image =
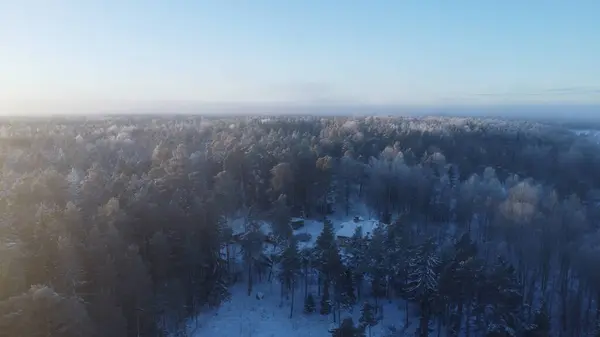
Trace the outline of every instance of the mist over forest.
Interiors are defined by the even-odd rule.
[[[383,112],[335,109],[340,115],[289,111],[290,116],[276,116],[267,111],[240,116],[147,114],[2,118],[0,141],[0,337],[257,336],[448,336],[485,337],[600,336],[600,144],[591,129],[599,128],[592,107],[581,106],[580,114],[570,116],[562,109],[532,111],[515,121],[508,111],[499,118],[485,118],[467,110],[468,117],[420,116],[445,112],[422,110],[414,116],[388,116]],[[237,321],[246,315],[260,319]],[[210,324],[221,318],[226,323]]]

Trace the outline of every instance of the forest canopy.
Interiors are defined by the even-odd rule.
[[[402,298],[419,307],[418,336],[428,336],[430,325],[437,321],[452,337],[466,331],[472,336],[548,336],[551,323],[557,336],[583,336],[600,330],[600,258],[598,222],[600,218],[600,145],[563,127],[541,123],[470,118],[338,117],[115,117],[91,119],[75,118],[5,121],[0,128],[0,218],[0,336],[164,336],[180,332],[187,321],[229,299],[229,288],[237,278],[223,249],[237,241],[242,248],[250,294],[253,275],[261,274],[262,233],[256,224],[262,219],[272,224],[271,241],[285,249],[268,258],[268,266],[279,265],[281,283],[292,292],[310,268],[319,273],[319,288],[333,297],[324,301],[307,293],[317,310],[334,310],[359,296],[364,282],[373,298]],[[356,203],[362,204],[383,224],[367,243],[359,234],[350,238],[344,252],[335,244],[326,218],[335,212],[351,216]],[[299,249],[290,224],[291,217],[322,220],[326,225],[313,250]],[[236,236],[227,223],[240,216],[248,220],[243,236]],[[365,314],[362,329],[372,326],[374,318]],[[346,321],[339,328],[354,329],[354,323]]]

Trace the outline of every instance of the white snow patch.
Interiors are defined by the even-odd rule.
[[[299,249],[310,248],[314,247],[317,238],[323,230],[323,222],[316,220],[308,219],[304,219],[304,226],[298,230],[294,230],[294,235],[302,233],[306,233],[310,235],[311,239],[306,242],[298,242]]]
[[[309,315],[303,313],[303,286],[299,286],[295,293],[295,300],[293,316],[289,319],[291,300],[284,299],[282,304],[280,294],[280,288],[278,283],[259,283],[254,285],[254,292],[252,296],[247,296],[247,284],[240,282],[231,288],[231,301],[222,304],[219,309],[201,314],[198,318],[189,323],[189,337],[277,337],[326,337],[331,336],[329,329],[336,326],[332,315],[324,316],[320,315],[316,312]],[[378,325],[372,328],[372,337],[380,337],[385,335],[389,326],[394,325],[400,330],[405,319],[404,302],[396,300],[392,301],[381,300],[380,303],[383,307],[383,319]],[[361,301],[349,312],[342,312],[341,316],[342,320],[346,317],[351,316],[356,324],[359,324]],[[264,298],[258,302],[254,294],[264,293]],[[313,288],[313,292],[318,309],[319,298]],[[412,322],[410,329],[414,328],[415,322]],[[415,320],[411,312],[411,321]]]
[[[249,224],[245,217],[241,217],[229,220],[228,219],[227,223],[230,227],[234,235],[241,234],[246,232],[246,228]],[[268,234],[272,232],[272,228],[269,222],[262,221],[258,221],[260,231],[264,234]]]
[[[360,220],[356,221],[349,221],[343,222],[339,224],[339,228],[336,232],[336,236],[339,237],[349,238],[353,236],[356,228],[362,228],[363,237],[370,237],[375,229],[379,226],[379,221],[375,220]]]

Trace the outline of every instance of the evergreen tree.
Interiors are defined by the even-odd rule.
[[[339,289],[339,302],[343,308],[351,308],[356,302],[356,297],[353,283],[353,279],[351,270],[347,269],[344,273],[339,279],[336,285],[336,289]]]
[[[521,310],[523,297],[520,291],[521,288],[516,277],[514,268],[500,257],[490,273],[485,280],[484,287],[481,292],[482,296],[479,304],[485,306],[486,318],[488,329],[489,336],[504,336],[523,332],[522,314]]]
[[[29,292],[0,301],[0,336],[26,336],[36,337],[57,336],[74,337],[95,336],[97,332],[91,321],[84,303],[79,298],[62,296],[58,294],[51,288],[44,286],[32,286]]]
[[[385,263],[387,254],[385,245],[386,233],[383,227],[378,227],[374,230],[372,238],[368,246],[367,255],[365,258],[368,265],[367,270],[371,277],[371,293],[375,300],[375,304],[377,305],[378,298],[385,296],[387,285],[385,281],[389,271],[386,267]]]
[[[315,312],[316,308],[315,302],[312,293],[309,293],[305,300],[304,307],[304,313],[309,314]]]
[[[593,330],[590,336],[591,337],[600,337],[600,321],[597,321],[596,325]]]
[[[292,285],[295,281],[298,275],[301,266],[300,253],[298,249],[297,241],[293,238],[289,240],[288,245],[283,252],[281,256],[281,270],[280,277],[283,284],[289,289],[291,289]]]
[[[353,322],[352,318],[348,317],[344,319],[339,327],[331,330],[330,331],[332,337],[364,337],[364,329],[360,327],[356,327]]]
[[[551,328],[550,319],[545,303],[542,303],[542,306],[536,311],[534,316],[534,320],[530,327],[527,330],[524,335],[526,337],[549,337]]]
[[[439,288],[440,295],[450,306],[450,314],[448,328],[450,336],[457,336],[461,330],[466,307],[469,306],[475,294],[475,287],[473,285],[480,262],[476,259],[477,248],[475,243],[470,240],[468,234],[465,234],[455,243],[453,255],[445,264],[442,269],[440,277]]]
[[[419,304],[420,312],[420,324],[418,330],[418,336],[425,337],[429,336],[429,325],[432,313],[438,292],[438,274],[437,269],[440,263],[435,251],[435,247],[432,240],[428,240],[417,248],[414,255],[409,262],[408,286],[407,291],[414,300]]]
[[[360,326],[364,329],[368,327],[369,335],[369,337],[371,336],[371,328],[376,325],[377,325],[378,321],[377,317],[375,315],[374,308],[370,303],[366,302],[363,305],[362,309],[361,307],[361,316],[359,320],[360,324]]]
[[[361,226],[357,226],[353,235],[350,239],[345,251],[347,259],[346,264],[352,267],[353,280],[356,285],[357,291],[357,297],[360,298],[362,282],[364,278],[364,274],[368,271],[368,259],[367,261],[368,253],[368,241],[364,238],[362,228]]]
[[[324,220],[324,226],[322,231],[318,237],[317,237],[315,250],[317,259],[317,266],[322,273],[323,274],[331,277],[336,270],[341,265],[341,261],[335,258],[336,252],[339,257],[339,254],[332,223],[329,219]]]
[[[305,247],[300,252],[300,256],[303,273],[304,279],[304,294],[305,300],[308,295],[309,276],[312,274],[308,271],[313,269],[312,268],[315,252],[313,249]]]
[[[320,303],[320,314],[323,315],[329,315],[331,312],[331,304],[329,290],[329,282],[325,282],[323,290],[323,292]]]
[[[295,286],[296,282],[301,266],[300,254],[298,248],[297,242],[294,238],[290,238],[288,246],[284,251],[282,255],[281,262],[281,275],[280,275],[282,284],[292,293],[292,301],[290,311],[290,318],[292,317],[294,305]]]
[[[293,231],[290,223],[291,217],[291,211],[287,204],[287,199],[285,195],[280,195],[277,200],[273,203],[273,207],[271,215],[272,220],[273,232],[278,242],[282,242],[292,237]]]
[[[316,242],[315,252],[317,268],[319,270],[324,286],[324,291],[323,298],[326,298],[326,304],[325,309],[321,308],[321,310],[330,313],[329,300],[329,294],[328,294],[331,283],[339,278],[342,270],[342,262],[336,242],[331,221],[325,220],[324,227]]]
[[[248,289],[247,294],[249,297],[252,293],[253,277],[253,267],[258,263],[256,263],[261,253],[264,240],[264,235],[261,231],[257,223],[251,222],[249,225],[249,231],[242,236],[241,241],[241,246],[243,251],[244,261],[245,261],[248,273],[247,277],[248,279]]]

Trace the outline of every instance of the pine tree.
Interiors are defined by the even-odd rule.
[[[600,321],[598,321],[590,336],[591,337],[600,337]]]
[[[273,230],[275,236],[279,243],[292,237],[293,231],[290,223],[291,217],[291,211],[287,204],[287,197],[284,195],[280,195],[277,200],[273,203],[273,207],[271,216],[272,220]]]
[[[309,314],[315,312],[316,308],[315,302],[312,293],[309,293],[305,300],[304,307],[304,313]]]
[[[485,305],[489,313],[486,318],[489,336],[503,336],[507,334],[523,333],[523,324],[521,320],[521,311],[523,298],[514,268],[499,257],[491,272],[487,277],[482,292],[484,296],[481,304]]]
[[[336,289],[339,289],[339,301],[342,307],[347,308],[351,308],[356,302],[355,290],[354,289],[352,273],[348,268],[341,278],[339,280],[336,285]]]
[[[291,289],[292,284],[295,280],[299,272],[301,266],[300,253],[298,249],[297,241],[293,238],[289,240],[289,243],[283,252],[281,256],[281,271],[280,276],[281,280],[288,289]]]
[[[326,219],[324,222],[324,226],[322,231],[318,237],[317,237],[315,250],[316,254],[318,267],[322,273],[327,274],[331,271],[332,267],[334,267],[331,262],[336,262],[331,260],[333,250],[337,252],[337,245],[335,239],[335,235],[333,229],[333,225],[330,220]]]
[[[355,327],[353,320],[349,316],[343,320],[341,324],[338,328],[330,330],[331,336],[334,337],[364,337],[364,329],[360,327]]]
[[[292,296],[292,301],[290,311],[290,319],[293,313],[294,301],[295,285],[297,277],[301,267],[300,252],[299,254],[298,246],[296,240],[292,237],[289,241],[288,248],[287,246],[282,255],[281,264],[281,275],[280,275],[282,284],[289,290],[291,290]]]
[[[407,291],[413,299],[419,303],[421,317],[418,331],[418,335],[422,337],[427,337],[429,333],[429,324],[436,298],[438,291],[438,274],[437,269],[440,263],[439,259],[435,252],[435,247],[432,240],[429,240],[419,246],[415,252],[415,256],[409,261],[409,265],[408,286]]]
[[[371,328],[376,325],[377,325],[378,321],[376,317],[374,311],[374,307],[369,303],[367,302],[366,301],[361,309],[361,316],[359,320],[360,324],[360,326],[364,329],[368,327],[369,332],[369,336],[371,336]]]
[[[524,336],[527,337],[548,337],[550,334],[550,327],[551,329],[550,321],[550,317],[547,310],[545,303],[542,303],[542,306],[535,312],[533,324],[528,328]]]
[[[470,305],[470,301],[473,299],[475,292],[473,285],[479,262],[476,258],[477,249],[476,244],[472,242],[467,233],[458,240],[454,246],[454,254],[444,265],[441,272],[439,286],[440,284],[439,293],[450,305],[450,320],[448,326],[451,336],[457,336],[461,330],[466,307]]]
[[[387,254],[385,245],[386,233],[381,225],[375,229],[371,240],[368,246],[366,259],[367,269],[371,277],[371,293],[375,300],[375,304],[377,305],[378,298],[383,297],[385,294],[387,285],[385,281],[387,273],[390,271],[386,269],[385,263]]]
[[[324,285],[323,293],[320,304],[320,314],[323,315],[329,315],[331,312],[331,304],[329,292],[329,282],[326,282]]]
[[[327,294],[331,282],[337,280],[342,270],[342,264],[341,259],[334,235],[332,223],[327,219],[324,224],[324,227],[321,233],[317,239],[315,250],[316,260],[316,264],[322,278],[324,286],[324,296],[327,296],[327,300],[329,300],[329,294]]]
[[[249,231],[243,235],[241,245],[243,252],[244,260],[248,269],[248,290],[247,294],[249,297],[252,293],[253,277],[253,266],[256,265],[256,262],[262,250],[262,245],[264,241],[264,234],[260,230],[258,224],[252,221],[249,226]]]
[[[364,238],[362,228],[361,226],[357,226],[353,235],[350,239],[345,251],[347,257],[346,264],[353,267],[352,271],[354,276],[353,280],[357,288],[357,295],[360,299],[361,288],[365,273],[367,272],[368,265],[367,261],[368,245],[368,241]]]
[[[56,336],[74,337],[93,336],[97,333],[90,318],[86,307],[82,300],[76,297],[65,297],[57,294],[51,287],[36,285],[31,287],[28,292],[0,301],[0,336],[29,336],[33,337]]]

